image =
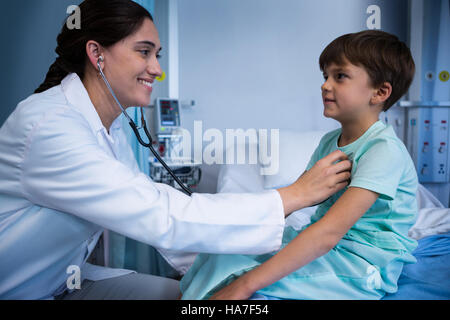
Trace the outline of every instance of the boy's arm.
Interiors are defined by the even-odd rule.
[[[330,251],[342,238],[347,232],[357,221],[374,203],[378,197],[377,193],[365,189],[354,187],[350,187],[338,200],[319,221],[310,226],[303,231],[283,249],[270,259],[261,265],[245,274],[232,283],[215,294],[211,299],[247,299],[255,292],[270,285]]]

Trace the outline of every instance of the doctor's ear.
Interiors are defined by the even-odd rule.
[[[100,62],[100,65],[103,70],[104,66],[104,57],[102,53],[102,47],[98,42],[91,40],[87,42],[86,47],[86,53],[89,61],[92,66],[98,71],[98,68],[97,63]]]
[[[392,86],[389,82],[385,82],[382,84],[376,89],[374,95],[372,96],[371,103],[374,105],[378,105],[383,103],[391,96],[392,92]]]

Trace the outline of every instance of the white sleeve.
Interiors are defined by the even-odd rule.
[[[25,195],[33,203],[65,213],[72,214],[110,230],[159,248],[172,249],[192,252],[257,254],[276,250],[280,247],[284,224],[284,216],[282,202],[278,192],[274,190],[256,194],[194,194],[190,197],[166,185],[153,183],[149,177],[142,173],[137,173],[110,156],[100,148],[95,137],[87,124],[81,116],[72,112],[61,112],[48,117],[44,123],[34,128],[30,136],[22,167],[22,183]]]

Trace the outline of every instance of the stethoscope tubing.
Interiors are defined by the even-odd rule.
[[[149,140],[149,143],[144,142],[140,134],[136,124],[127,113],[120,103],[104,74],[100,65],[100,63],[104,59],[101,57],[98,58],[97,65],[98,69],[101,76],[111,94],[124,115],[127,119],[131,128],[135,134],[138,141],[141,145],[150,149],[150,150],[156,158],[163,166],[166,170],[183,190],[187,195],[191,196],[193,192],[181,182],[181,181],[173,172],[170,168],[160,156],[154,149],[152,145],[152,140],[151,135],[148,130],[145,119],[141,108],[142,116],[142,126],[146,135]]]

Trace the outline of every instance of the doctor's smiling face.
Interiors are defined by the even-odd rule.
[[[161,76],[162,72],[158,59],[161,49],[160,42],[157,30],[154,24],[151,20],[146,18],[138,30],[132,34],[111,46],[103,49],[102,55],[104,59],[103,70],[113,89],[119,100],[124,107],[137,106],[148,106],[150,103],[150,96],[152,92],[152,86],[156,77]]]

